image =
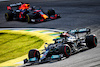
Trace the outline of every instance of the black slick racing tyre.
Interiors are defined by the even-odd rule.
[[[26,22],[31,23],[31,19],[30,15],[26,14]]]
[[[51,9],[49,9],[47,13],[49,16],[54,15],[55,15],[55,10]]]
[[[36,57],[39,61],[40,58],[40,52],[39,51],[35,49],[31,49],[28,54],[29,59]]]
[[[86,36],[86,41],[85,39],[86,43],[86,44],[89,49],[93,48],[97,46],[97,40],[96,36],[92,35],[88,36]]]
[[[7,12],[6,14],[5,12],[5,17],[6,21],[10,21],[13,20],[13,13],[11,12]]]
[[[71,54],[71,49],[69,45],[61,45],[63,46],[59,46],[59,52],[64,55],[64,57],[68,58]]]

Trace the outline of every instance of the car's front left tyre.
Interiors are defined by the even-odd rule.
[[[40,52],[39,51],[35,49],[31,49],[28,54],[29,59],[36,57],[39,62],[40,56]]]
[[[51,9],[49,9],[47,13],[49,16],[54,15],[55,15],[55,10]]]

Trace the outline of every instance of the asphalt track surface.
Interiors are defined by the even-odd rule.
[[[92,29],[92,33],[96,34],[98,39],[98,46],[95,48],[85,51],[78,53],[69,57],[69,58],[59,61],[51,63],[47,63],[36,65],[32,65],[32,67],[100,67],[100,0],[11,0],[7,2],[0,2],[0,27],[3,28],[49,28],[63,30],[68,30],[72,29],[83,28],[87,27]],[[19,2],[19,1],[27,3],[30,3],[31,6],[34,6],[35,5],[38,9],[39,5],[40,7],[41,5],[44,10],[45,11],[51,8],[54,8],[56,11],[56,13],[60,14],[62,18],[59,19],[46,22],[44,22],[36,24],[28,24],[27,22],[13,21],[6,22],[5,18],[4,17],[5,12],[7,12],[6,7],[8,5],[11,3],[14,3]]]

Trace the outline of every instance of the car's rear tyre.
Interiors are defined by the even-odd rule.
[[[55,15],[55,10],[51,9],[49,9],[47,13],[49,16],[54,15]]]
[[[71,50],[70,46],[66,45],[61,45],[63,46],[59,46],[59,52],[65,56],[63,57],[67,57],[68,58],[71,54]]]
[[[36,23],[36,20],[34,20],[38,17],[37,16],[36,14],[35,14],[30,13],[26,14],[26,21],[29,23]]]
[[[40,58],[40,52],[39,51],[35,49],[31,49],[28,54],[29,59],[36,57],[39,61]]]
[[[96,36],[92,35],[88,36],[86,36],[86,41],[85,39],[86,43],[86,44],[89,49],[93,48],[97,46],[97,40]]]
[[[26,15],[26,22],[31,23],[31,16],[27,14]]]
[[[11,12],[7,12],[6,14],[5,12],[5,17],[6,21],[10,21],[13,20],[13,13]]]

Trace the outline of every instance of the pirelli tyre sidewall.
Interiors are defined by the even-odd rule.
[[[89,49],[93,48],[97,46],[97,40],[96,36],[92,35],[88,35],[90,36],[86,36],[86,41],[85,39],[86,43],[86,44]]]
[[[51,9],[49,9],[47,13],[49,16],[54,15],[55,15],[55,10]]]
[[[29,23],[31,23],[31,16],[28,14],[26,14],[26,21]]]
[[[13,13],[11,12],[7,12],[6,14],[5,12],[5,17],[6,21],[10,21],[13,20]]]
[[[71,49],[69,45],[66,44],[64,45],[59,46],[59,53],[64,55],[64,57],[68,58],[71,54]]]
[[[40,57],[40,52],[36,49],[31,49],[28,54],[28,58],[30,58],[28,59],[36,57],[39,61]]]

